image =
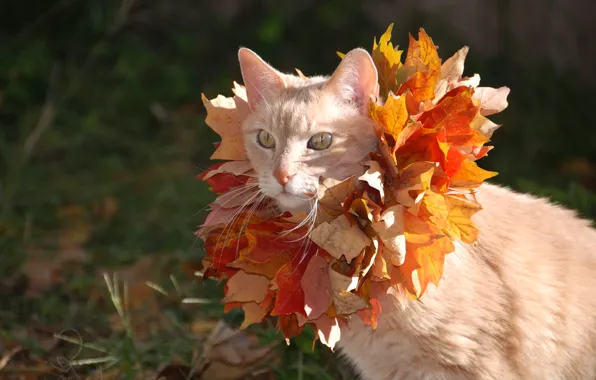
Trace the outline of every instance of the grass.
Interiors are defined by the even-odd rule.
[[[267,5],[269,12],[252,8],[231,27],[210,14],[204,2],[102,1],[61,0],[57,2],[2,9],[0,23],[10,38],[0,34],[0,158],[0,379],[30,374],[34,378],[151,379],[164,369],[166,378],[205,377],[204,350],[213,330],[221,320],[236,328],[241,322],[242,312],[222,313],[222,285],[195,277],[203,252],[193,233],[213,195],[195,177],[207,164],[216,136],[205,126],[200,94],[226,93],[239,74],[234,57],[236,45],[250,46],[291,70],[299,59],[306,73],[329,71],[337,62],[333,51],[368,44],[377,31],[363,19],[358,5],[330,2],[296,14],[294,21],[282,19],[280,5]],[[502,172],[499,178],[518,189],[550,196],[592,218],[596,216],[592,139],[592,116],[586,112],[591,92],[577,80],[549,71],[523,71],[502,58],[490,61],[471,61],[469,71],[482,73],[490,85],[512,84],[511,104],[485,166]],[[250,329],[262,345],[276,343],[273,360],[268,357],[264,371],[253,373],[253,378],[300,379],[353,379],[345,364],[324,347],[312,346],[313,331],[309,331],[286,346],[269,321]],[[311,40],[326,35],[315,47]],[[307,31],[300,26],[315,21]],[[581,185],[574,179],[579,172]]]

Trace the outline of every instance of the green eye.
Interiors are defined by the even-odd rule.
[[[257,138],[257,142],[263,147],[267,149],[271,149],[275,147],[275,141],[272,135],[266,131],[261,129],[258,133]]]
[[[324,150],[330,147],[332,140],[332,135],[326,132],[322,132],[314,135],[309,139],[307,146],[309,149],[318,150]]]

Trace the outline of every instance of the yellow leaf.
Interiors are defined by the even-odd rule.
[[[397,71],[401,66],[401,56],[403,51],[397,49],[397,47],[394,48],[391,40],[390,42],[393,25],[392,23],[380,38],[378,45],[375,38],[373,44],[372,57],[378,71],[380,91],[381,96],[387,96],[390,91],[396,93],[397,89],[396,77]]]
[[[488,171],[481,168],[473,161],[465,160],[462,165],[461,169],[453,176],[451,183],[451,187],[462,187],[473,188],[481,185],[483,181],[484,181],[497,175],[497,172]]]
[[[450,208],[447,220],[450,227],[448,231],[453,239],[458,239],[465,243],[472,243],[477,239],[478,231],[471,218],[476,213],[482,209],[481,205],[474,201],[453,196],[446,196],[445,200]]]
[[[406,96],[396,96],[391,93],[383,106],[379,106],[375,103],[371,104],[372,108],[369,116],[378,123],[383,129],[385,131],[389,133],[397,140],[397,138],[403,129],[408,119],[408,114],[406,106]]]

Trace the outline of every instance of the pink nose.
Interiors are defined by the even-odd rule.
[[[292,178],[293,174],[290,174],[287,170],[280,168],[278,168],[274,170],[273,175],[282,186],[285,186],[289,181]]]

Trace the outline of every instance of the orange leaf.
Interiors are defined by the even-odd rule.
[[[221,136],[222,140],[216,151],[211,157],[211,159],[233,160],[245,160],[245,155],[243,137],[241,124],[248,114],[248,106],[246,100],[246,96],[245,89],[235,83],[237,95],[232,98],[227,98],[221,95],[210,100],[202,93],[202,100],[207,112],[206,124],[210,126],[213,130]]]
[[[476,187],[482,184],[482,182],[497,175],[497,172],[488,171],[481,168],[473,161],[466,160],[462,164],[461,169],[457,171],[453,177],[451,182],[451,186],[456,187],[464,187],[471,188]]]

